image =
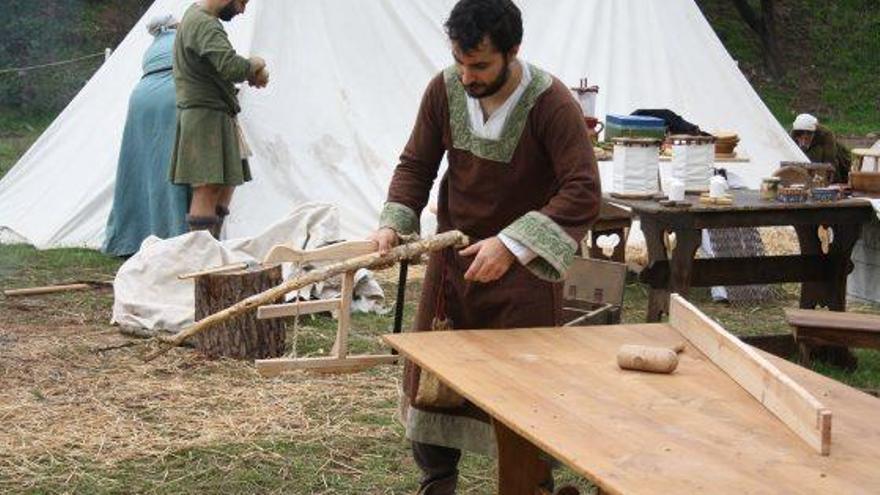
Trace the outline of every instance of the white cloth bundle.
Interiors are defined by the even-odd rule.
[[[629,145],[616,143],[614,147],[613,160],[613,192],[625,193],[652,194],[658,191],[659,146],[655,145],[647,146],[643,144],[635,145]]]
[[[686,191],[708,191],[709,181],[713,175],[714,163],[714,144],[707,143],[705,144],[673,144],[672,149],[672,157],[668,165],[663,166],[660,171],[661,179],[661,186],[664,191],[668,191],[669,180],[673,178],[680,180],[685,183]]]

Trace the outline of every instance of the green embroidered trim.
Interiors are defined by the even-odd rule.
[[[504,229],[502,233],[526,246],[539,256],[525,266],[540,278],[553,282],[563,281],[566,272],[572,263],[578,244],[557,224],[547,216],[537,211],[531,211],[518,219]]]
[[[393,202],[387,202],[384,207],[380,215],[380,228],[385,227],[389,227],[393,229],[400,235],[416,234],[420,232],[419,218],[413,210],[405,205]]]
[[[519,142],[529,114],[539,96],[551,86],[552,78],[549,74],[529,64],[532,79],[504,124],[504,128],[498,140],[484,139],[473,134],[469,121],[467,106],[467,95],[460,81],[456,67],[452,66],[444,70],[444,77],[448,101],[453,148],[468,151],[481,158],[509,164]]]

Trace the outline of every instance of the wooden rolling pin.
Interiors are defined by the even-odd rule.
[[[618,350],[617,359],[618,366],[622,369],[644,371],[656,373],[670,373],[675,370],[679,362],[678,353],[684,351],[684,344],[680,344],[672,349],[668,348],[639,345],[624,345]]]

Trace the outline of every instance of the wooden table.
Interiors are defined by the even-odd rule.
[[[506,495],[533,495],[540,476],[539,448],[597,484],[605,494],[786,494],[799,493],[854,494],[878,493],[880,485],[880,400],[771,355],[767,358],[834,411],[831,456],[820,456],[695,348],[688,345],[674,374],[662,375],[619,370],[615,358],[619,346],[626,343],[671,346],[682,341],[682,336],[667,323],[588,327],[408,333],[384,336],[391,345],[487,412],[495,423],[499,457],[499,493]]]
[[[689,208],[665,207],[653,200],[609,199],[612,203],[629,207],[640,220],[648,251],[649,260],[647,268],[640,275],[641,280],[650,286],[647,322],[658,322],[668,311],[669,293],[686,294],[691,286],[695,287],[801,282],[800,307],[805,308],[824,306],[837,311],[845,311],[846,293],[846,276],[854,269],[850,257],[852,249],[860,234],[862,224],[875,215],[870,204],[862,200],[846,200],[824,203],[812,201],[798,204],[788,204],[761,200],[757,191],[741,190],[732,192],[734,204],[728,206],[700,204],[695,196],[686,197],[693,204]],[[755,227],[761,226],[793,226],[797,233],[801,254],[793,255],[734,258],[693,259],[701,242],[701,229],[709,228]],[[823,252],[817,229],[821,226],[832,228],[834,238],[827,253]],[[663,241],[665,232],[675,233],[676,245],[669,260]]]

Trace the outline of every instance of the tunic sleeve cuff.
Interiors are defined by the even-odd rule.
[[[578,244],[560,226],[547,216],[537,211],[531,211],[518,219],[503,230],[502,234],[518,242],[535,253],[537,257],[530,262],[526,266],[532,273],[542,279],[554,282],[561,282],[573,260]]]
[[[420,230],[419,218],[415,211],[407,206],[400,203],[390,202],[386,202],[380,216],[380,228],[388,227],[394,230],[400,235],[418,234]]]

